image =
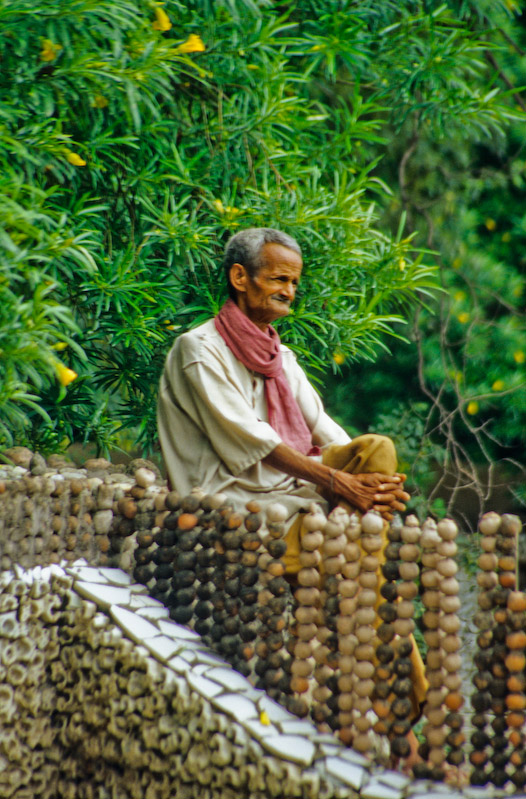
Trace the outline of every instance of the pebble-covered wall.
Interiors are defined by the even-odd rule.
[[[308,796],[327,781],[319,796],[347,795],[337,780],[370,798],[394,799],[410,789],[406,777],[389,772],[375,777],[360,753],[342,747],[342,742],[387,763],[389,751],[402,758],[407,754],[405,734],[409,728],[408,671],[417,576],[423,585],[424,635],[428,648],[426,674],[430,684],[424,708],[426,743],[421,746],[418,777],[443,778],[448,763],[455,767],[464,761],[459,668],[455,525],[446,520],[438,526],[429,520],[421,529],[415,516],[390,529],[388,546],[383,548],[378,517],[371,513],[360,522],[337,509],[328,520],[315,505],[309,513],[297,584],[285,580],[283,564],[283,514],[279,506],[270,507],[266,520],[254,502],[243,517],[232,510],[225,496],[206,497],[198,490],[183,499],[167,489],[152,463],[135,461],[124,472],[100,459],[89,460],[81,470],[56,459],[46,462],[38,455],[17,466],[0,466],[0,555],[6,594],[23,597],[22,584],[33,582],[31,590],[48,597],[44,628],[60,631],[52,649],[74,685],[99,662],[98,655],[81,655],[84,667],[67,660],[78,643],[80,651],[106,617],[85,618],[72,597],[79,593],[109,613],[127,637],[147,643],[136,622],[136,635],[126,615],[132,611],[151,617],[146,624],[171,624],[171,632],[183,630],[206,660],[181,671],[193,690],[204,669],[219,668],[206,644],[233,664],[229,698],[222,706],[208,677],[200,685],[200,698],[245,724],[258,747],[273,740],[266,728],[274,723],[258,709],[262,695],[277,700],[288,730],[277,727],[273,755],[286,754],[301,769],[315,767],[317,776],[308,785],[299,780],[286,796]],[[501,709],[500,743],[492,753],[489,737],[474,742],[474,784],[523,785],[517,722],[510,736],[502,727],[509,716]],[[493,656],[520,655],[505,637],[519,622],[509,609],[495,619],[503,605],[493,591],[491,602],[483,598],[478,647]],[[80,558],[103,571],[92,572],[95,594],[76,565],[69,569],[69,577],[52,577],[52,590],[34,587],[41,579],[20,570],[60,563],[66,570]],[[519,526],[517,518],[489,515],[497,550],[512,558]],[[127,668],[114,652],[110,667],[113,696],[93,687],[102,702],[118,703],[125,681],[115,677]],[[135,796],[124,779],[114,789],[115,775],[88,789],[86,795]],[[158,639],[157,662],[182,661],[160,626],[147,637]],[[492,558],[493,585],[511,594],[509,561]],[[66,693],[56,701],[68,718],[83,712]],[[276,795],[259,774],[247,796]],[[251,692],[255,706],[234,703],[236,678],[243,697]],[[515,716],[524,692],[514,672]],[[220,782],[210,796],[229,796],[230,782]],[[474,723],[481,731],[492,719],[479,710]],[[492,649],[495,624],[507,652]],[[71,758],[85,758],[81,733]],[[49,680],[59,669],[37,659]],[[26,621],[28,612],[11,607],[11,617]],[[100,586],[110,578],[118,582],[101,597]],[[130,710],[130,719],[148,718],[148,711]],[[79,717],[78,726],[91,739],[93,730]],[[16,711],[27,712],[26,699],[15,699]],[[136,603],[154,603],[148,608],[129,607],[130,595]],[[21,598],[20,607],[37,607],[33,601]],[[194,634],[180,624],[192,626],[200,635],[198,647]],[[139,720],[130,737],[143,735]],[[103,640],[121,640],[115,630]],[[69,748],[63,735],[52,741]],[[109,757],[112,774],[121,772]],[[360,770],[349,777],[349,763]],[[494,668],[486,653],[485,670]],[[497,713],[484,697],[485,709]],[[138,585],[125,587],[131,576]],[[73,785],[77,776],[63,777]],[[80,669],[72,679],[68,669]]]

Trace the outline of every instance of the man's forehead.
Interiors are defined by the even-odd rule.
[[[303,265],[301,255],[293,250],[278,243],[271,242],[263,245],[261,252],[262,258],[262,266],[267,269],[284,269],[302,272],[301,271]]]

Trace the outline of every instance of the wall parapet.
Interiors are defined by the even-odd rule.
[[[328,518],[314,505],[307,514],[298,575],[293,580],[284,573],[284,509],[271,505],[264,516],[256,503],[249,503],[246,514],[236,513],[224,496],[206,496],[198,488],[185,498],[169,490],[149,462],[135,462],[130,475],[95,459],[82,468],[62,465],[51,468],[41,459],[33,460],[30,468],[0,466],[0,564],[5,573],[60,563],[66,569],[82,557],[91,568],[124,570],[174,623],[195,629],[202,641],[248,678],[253,690],[262,690],[296,717],[295,725],[316,723],[315,734],[328,736],[334,746],[351,745],[359,752],[348,751],[347,759],[367,753],[386,766],[390,756],[408,756],[406,735],[411,725],[411,654],[414,650],[414,600],[420,592],[424,610],[419,622],[427,648],[424,741],[420,746],[421,761],[415,768],[416,777],[439,779],[463,762],[466,748],[461,709],[460,651],[455,526],[451,520],[420,523],[411,515],[386,529],[377,515],[370,513],[361,520],[336,508]],[[481,521],[483,555],[481,562],[477,667],[488,685],[475,693],[473,723],[481,733],[471,739],[472,784],[524,787],[526,779],[518,738],[524,693],[515,667],[497,676],[493,661],[505,662],[510,650],[521,656],[509,635],[525,627],[523,616],[506,606],[510,595],[518,595],[513,568],[520,522],[516,517],[489,513]],[[487,693],[502,684],[512,698],[513,709],[501,695],[499,703]],[[491,723],[498,728],[495,753],[484,729]],[[82,594],[82,581],[71,571]]]

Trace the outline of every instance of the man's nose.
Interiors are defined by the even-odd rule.
[[[296,291],[296,285],[291,282],[286,284],[283,287],[283,292],[291,302],[294,299]]]

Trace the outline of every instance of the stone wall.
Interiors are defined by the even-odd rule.
[[[297,584],[284,579],[281,506],[272,506],[265,519],[254,502],[244,516],[234,512],[225,496],[206,497],[198,490],[183,498],[168,490],[152,463],[136,461],[124,473],[101,459],[86,462],[85,469],[35,456],[24,465],[0,467],[0,553],[4,591],[0,598],[0,640],[8,723],[15,725],[6,742],[38,716],[41,742],[20,735],[23,766],[2,747],[11,765],[3,772],[16,797],[40,795],[27,778],[39,762],[57,789],[46,796],[143,796],[148,784],[153,795],[228,797],[240,787],[247,796],[346,796],[358,792],[366,799],[396,799],[412,789],[404,776],[375,770],[368,762],[387,762],[390,744],[396,756],[406,756],[410,684],[406,677],[418,579],[423,587],[423,632],[428,648],[426,671],[430,684],[424,709],[426,721],[418,776],[438,778],[464,760],[459,669],[461,640],[458,635],[455,524],[427,522],[421,529],[415,516],[389,528],[387,548],[381,543],[379,518],[371,513],[360,522],[337,510],[327,520],[314,505],[308,517]],[[522,788],[523,765],[510,736],[504,747],[514,747],[507,761],[500,750],[476,757],[475,784],[494,779]],[[125,697],[128,660],[152,667],[154,657],[174,691],[154,712],[157,690],[150,678],[138,705]],[[168,724],[166,717],[174,717],[174,769],[161,770],[162,749],[152,744],[154,767],[136,754],[144,748],[144,730]],[[516,541],[518,519],[488,514],[481,524],[495,536],[492,546],[509,558]],[[506,623],[486,611],[502,605],[493,594],[480,625],[479,648],[492,646],[494,626],[506,638]],[[482,586],[501,583],[509,593],[511,573],[503,558],[484,562]],[[218,733],[246,743],[226,765],[207,740]],[[133,611],[156,625],[152,649],[125,616]],[[218,667],[217,653],[236,667],[221,690],[204,673]],[[193,742],[181,731],[204,711],[212,726]],[[100,780],[95,766],[80,794],[80,763],[102,756],[104,766]],[[110,727],[112,708],[124,707],[126,733],[120,736]],[[104,706],[104,719],[98,727],[84,717],[82,694],[88,707]],[[247,767],[272,756],[277,764],[262,770]],[[189,691],[200,695],[198,707],[178,699]],[[482,730],[491,720],[479,711],[477,725]],[[264,695],[276,719],[259,708]],[[489,746],[480,734],[475,754]],[[35,699],[35,685],[42,686],[42,700]],[[416,781],[416,794],[430,788]],[[233,701],[238,693],[253,705]],[[380,570],[385,584],[378,596]],[[212,776],[204,783],[204,764]],[[343,742],[368,755],[367,760]]]
[[[343,753],[308,726],[299,736],[296,721],[203,647],[198,636],[169,621],[163,607],[119,570],[76,567],[65,569],[56,566],[4,573],[0,578],[0,793],[1,797],[67,799],[169,799],[237,799],[240,795],[260,799],[271,797],[300,797],[307,799],[357,796],[360,786],[376,786],[364,760]]]

